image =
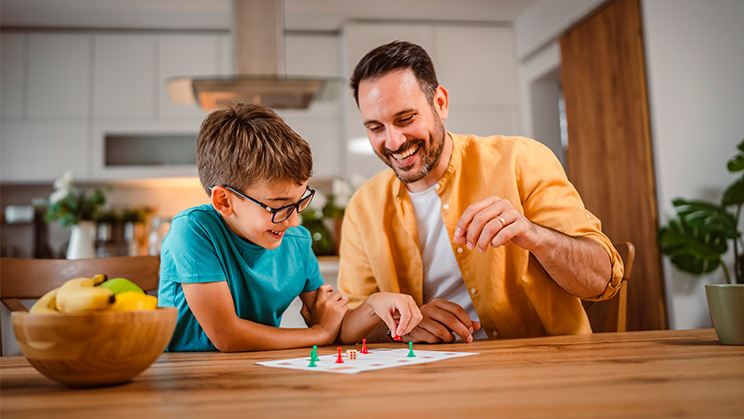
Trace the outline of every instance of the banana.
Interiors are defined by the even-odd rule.
[[[92,278],[77,278],[71,279],[66,282],[60,287],[56,296],[56,307],[58,311],[65,312],[110,309],[115,301],[112,291],[106,288],[96,286],[103,282],[107,277],[104,275],[97,275]]]
[[[114,310],[120,311],[143,310],[151,310],[157,308],[157,297],[134,291],[128,291],[116,295],[116,301],[111,308]]]
[[[37,300],[34,304],[29,311],[29,313],[36,314],[60,314],[56,309],[56,298],[59,288],[56,288],[44,294],[39,300]]]

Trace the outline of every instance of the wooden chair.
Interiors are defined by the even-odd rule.
[[[126,256],[120,257],[81,259],[42,259],[0,258],[0,301],[11,311],[27,311],[26,307],[21,303],[19,299],[38,299],[47,292],[61,285],[68,279],[79,277],[91,277],[97,274],[106,274],[109,278],[124,277],[139,285],[145,291],[156,291],[158,287],[160,260],[158,256]],[[0,328],[0,352],[2,348],[2,332]]]
[[[631,242],[613,243],[624,263],[624,272],[621,287],[616,296],[609,300],[600,302],[592,302],[584,301],[583,303],[591,324],[593,331],[598,332],[625,332],[627,319],[627,291],[628,281],[630,277],[635,256],[635,247]]]

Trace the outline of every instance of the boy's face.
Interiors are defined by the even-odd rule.
[[[223,218],[234,233],[258,246],[268,249],[275,249],[281,244],[285,231],[291,227],[299,226],[299,219],[296,208],[287,219],[279,223],[272,222],[272,214],[258,204],[231,191],[226,190],[232,211],[232,215]],[[246,195],[274,209],[297,203],[306,195],[307,181],[300,185],[286,181],[278,181],[273,183],[259,182],[245,190],[240,191]],[[277,219],[281,218],[277,213]]]

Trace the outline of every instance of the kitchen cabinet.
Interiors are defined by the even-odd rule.
[[[93,116],[94,120],[115,119],[154,119],[158,90],[155,76],[156,50],[156,39],[154,35],[138,34],[96,34],[94,39],[93,82],[94,111]]]
[[[2,149],[0,153],[0,178],[4,182],[42,182],[49,183],[70,169],[76,179],[85,179],[89,177],[90,165],[89,129],[86,122],[69,120],[61,121],[46,120],[20,121],[3,120],[0,126],[0,137],[2,137]]]
[[[26,86],[27,64],[26,56],[27,52],[27,36],[12,34],[7,35],[3,34],[0,38],[0,116],[3,120],[3,122],[7,119],[21,119],[25,117],[26,100],[24,87]]]
[[[90,99],[90,67],[89,63],[91,36],[82,34],[30,34],[28,38],[28,78],[27,115],[29,120],[50,119],[72,121],[79,121],[87,119],[91,108]]]
[[[513,37],[512,27],[491,24],[415,23],[385,23],[351,22],[345,25],[343,38],[344,74],[351,75],[356,64],[368,51],[382,44],[397,40],[404,40],[419,44],[429,53],[434,64],[440,84],[448,89],[450,105],[449,117],[445,122],[445,129],[455,133],[484,135],[505,134],[517,134],[519,124],[516,88]],[[346,119],[345,129],[347,144],[346,162],[349,172],[369,177],[386,167],[373,152],[368,142],[358,109],[353,97],[349,94],[345,102]]]
[[[233,73],[222,68],[221,59],[224,55],[229,55],[231,51],[225,51],[221,35],[212,35],[188,34],[184,35],[165,35],[157,37],[157,67],[158,115],[158,119],[177,119],[181,118],[201,120],[209,113],[194,105],[173,103],[169,97],[166,83],[168,78],[190,76],[214,76],[220,74]]]
[[[313,156],[313,176],[317,178],[329,178],[343,174],[344,157],[342,136],[343,116],[342,97],[348,94],[346,79],[342,77],[342,68],[339,37],[334,34],[293,34],[289,33],[285,38],[286,74],[296,76],[322,77],[329,80],[325,88],[307,110],[278,110],[277,112],[287,124],[309,143]]]

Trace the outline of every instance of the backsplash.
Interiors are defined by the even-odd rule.
[[[154,180],[110,183],[75,183],[80,189],[91,190],[108,186],[106,207],[118,211],[128,208],[141,207],[148,207],[152,209],[145,226],[145,236],[149,235],[151,225],[150,221],[154,219],[170,219],[183,210],[195,206],[209,203],[209,199],[197,178],[180,178],[176,179],[158,179]],[[7,223],[4,216],[7,205],[31,205],[33,199],[39,197],[48,198],[53,189],[51,184],[0,184],[0,206],[3,216],[0,225],[0,255],[8,257],[34,257],[34,224],[30,222],[16,223]],[[64,257],[71,229],[62,227],[56,222],[48,223],[49,233],[49,244],[54,257]],[[318,178],[310,181],[310,186],[325,192],[330,190],[331,180]]]

